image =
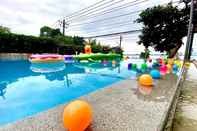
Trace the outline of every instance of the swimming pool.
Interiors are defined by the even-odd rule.
[[[60,104],[66,103],[81,96],[97,90],[124,79],[130,77],[134,74],[127,70],[127,62],[116,63],[116,65],[112,65],[111,62],[107,63],[71,63],[67,64],[61,63],[38,65],[40,64],[32,64],[28,61],[24,60],[16,61],[0,61],[0,117],[0,126],[27,117],[56,106]]]

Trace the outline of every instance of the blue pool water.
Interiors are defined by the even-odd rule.
[[[97,90],[111,84],[127,78],[133,76],[127,69],[127,63],[122,62],[114,66],[110,63],[106,64],[96,63],[74,63],[66,64],[62,63],[46,64],[32,64],[28,61],[0,61],[0,117],[0,125],[1,125],[15,121],[48,109],[63,103],[66,103],[81,96]]]

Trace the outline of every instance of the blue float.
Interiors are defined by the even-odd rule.
[[[151,70],[150,74],[154,79],[158,79],[161,78],[161,75],[159,71],[154,69],[155,70]]]
[[[129,63],[128,66],[128,70],[131,70],[132,68],[132,63]]]

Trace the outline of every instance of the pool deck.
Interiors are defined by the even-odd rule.
[[[160,131],[164,130],[165,126],[172,103],[175,95],[177,91],[177,87],[176,85],[177,81],[177,77],[172,74],[167,74],[163,79],[155,81],[155,86],[152,88],[142,87],[138,85],[137,80],[124,80],[109,86],[96,91],[85,96],[79,98],[86,101],[92,106],[93,110],[93,121],[91,125],[86,131]],[[31,117],[0,127],[0,131],[65,131],[62,120],[63,108],[67,105],[64,104],[48,110],[37,114]]]

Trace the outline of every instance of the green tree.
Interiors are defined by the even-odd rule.
[[[40,36],[45,37],[52,37],[53,39],[53,37],[61,35],[60,29],[54,29],[50,27],[46,26],[44,26],[40,28]]]
[[[8,27],[0,26],[0,33],[11,33],[10,29]]]
[[[136,21],[143,24],[143,27],[142,32],[139,36],[140,40],[139,39],[138,44],[142,44],[147,48],[150,46],[154,48],[157,51],[164,52],[165,50],[168,54],[168,57],[172,58],[173,57],[174,57],[177,52],[182,45],[183,45],[182,38],[187,35],[188,23],[189,18],[188,15],[188,8],[185,7],[181,9],[177,8],[179,7],[173,6],[170,2],[168,5],[164,6],[156,6],[152,8],[148,8],[140,13],[139,17]]]

